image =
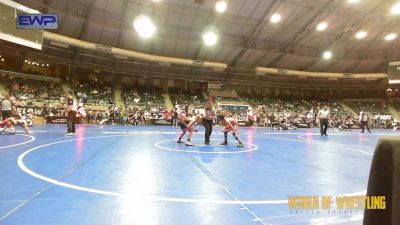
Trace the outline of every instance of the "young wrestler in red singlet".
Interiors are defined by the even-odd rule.
[[[242,142],[238,136],[238,132],[239,124],[237,120],[233,118],[225,118],[224,116],[220,115],[217,117],[219,125],[225,126],[223,130],[224,134],[224,142],[220,144],[222,145],[226,145],[228,144],[227,139],[227,134],[231,131],[233,132],[233,136],[238,142],[239,143],[237,147],[244,147],[243,143]]]

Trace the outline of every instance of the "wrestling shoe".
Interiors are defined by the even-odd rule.
[[[183,141],[179,140],[178,139],[177,143],[185,143]]]
[[[237,146],[238,147],[244,147],[244,145],[241,141]]]
[[[205,141],[204,144],[206,145],[210,145],[210,141]]]
[[[229,142],[225,141],[224,142],[219,145],[228,145],[228,143]]]
[[[65,136],[69,136],[73,135],[73,133],[66,133]]]
[[[186,143],[186,146],[193,146],[195,145],[190,142],[188,140]]]

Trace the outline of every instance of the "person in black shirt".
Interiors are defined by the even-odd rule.
[[[175,127],[178,125],[178,114],[177,109],[173,110],[172,109],[171,113],[173,121],[172,126]]]
[[[76,100],[72,97],[72,92],[70,91],[68,91],[66,97],[66,107],[67,125],[67,134],[65,135],[69,136],[75,134],[76,112],[77,114],[77,104]]]
[[[203,117],[202,122],[202,123],[205,128],[205,143],[206,145],[210,145],[210,137],[212,133],[213,123],[215,115],[215,113],[213,109],[212,108],[212,104],[209,102],[205,108],[205,117]]]

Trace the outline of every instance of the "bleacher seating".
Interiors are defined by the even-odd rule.
[[[127,108],[142,108],[149,107],[166,108],[164,99],[162,96],[162,92],[160,89],[156,88],[150,88],[143,86],[140,86],[136,87],[124,88],[123,93],[122,99],[123,99]]]
[[[194,110],[204,109],[207,102],[207,101],[204,97],[199,91],[197,92],[192,90],[188,91],[183,90],[179,89],[169,89],[169,93],[171,97],[172,103],[173,103],[175,108],[185,109],[187,106],[190,113],[193,113],[193,109]]]
[[[303,101],[295,99],[289,99],[285,100],[281,99],[273,99],[265,97],[259,96],[243,96],[242,99],[247,102],[255,109],[262,114],[278,113],[285,114],[305,114],[314,107],[309,102],[308,104]]]
[[[100,81],[91,81],[89,82],[73,82],[72,86],[74,93],[75,96],[79,99],[86,104],[90,105],[103,106],[107,106],[114,103],[115,101],[115,97],[113,92],[113,88],[111,86]]]
[[[9,93],[16,98],[17,104],[22,105],[28,105],[47,104],[58,105],[60,102],[60,98],[62,98],[64,94],[62,89],[60,83],[56,82],[52,82],[37,80],[30,80],[18,77],[10,77],[4,74],[0,76],[0,80],[5,86],[9,88]]]
[[[363,110],[373,115],[390,115],[390,113],[387,108],[386,103],[385,103],[377,101],[375,102],[346,102],[347,105],[353,110],[357,113],[358,113],[362,110]]]
[[[320,109],[325,105],[329,107],[330,109],[331,116],[343,116],[348,114],[341,106],[337,101],[331,101],[317,100],[313,100],[309,102],[313,105],[314,109],[320,110],[318,109]]]
[[[265,121],[276,122],[288,121],[297,123],[304,122],[312,123],[316,127],[315,118],[319,110],[325,105],[330,106],[331,118],[331,126],[337,126],[341,124],[358,124],[358,117],[345,110],[338,101],[310,100],[291,98],[275,98],[251,95],[237,96],[237,92],[220,92],[216,97],[217,113],[227,112],[240,120],[248,120],[249,105],[256,116],[256,124],[265,124]],[[31,105],[44,106],[48,108],[63,108],[62,102],[64,94],[60,84],[48,78],[50,81],[41,80],[30,75],[22,76],[16,76],[5,73],[0,73],[0,81],[3,86],[9,88],[11,94],[16,97],[16,105]],[[165,115],[173,115],[172,111],[168,113],[162,89],[144,86],[129,87],[122,88],[122,98],[126,107],[126,111],[118,113],[130,118],[158,118],[165,118]],[[94,107],[109,107],[115,102],[115,98],[112,87],[100,81],[92,81],[90,82],[72,82],[72,89],[75,95],[85,103]],[[190,114],[203,112],[207,101],[200,91],[188,90],[188,91],[178,88],[170,88],[169,93],[174,107],[186,111]],[[344,101],[347,106],[358,114],[360,110],[366,111],[369,116],[374,127],[381,127],[386,120],[377,119],[375,115],[390,115],[384,100],[371,102],[363,101],[354,102]],[[400,102],[392,100],[390,104],[400,112]]]

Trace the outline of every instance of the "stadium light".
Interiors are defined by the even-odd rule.
[[[400,2],[399,2],[395,4],[394,4],[391,9],[391,13],[395,15],[399,15],[400,13]]]
[[[156,30],[156,28],[151,20],[148,16],[144,15],[138,15],[134,20],[133,24],[134,28],[141,38],[147,39],[153,36]]]
[[[357,3],[361,0],[346,0],[351,4]]]
[[[362,39],[366,37],[367,36],[367,32],[363,31],[360,31],[356,33],[355,37],[358,39]]]
[[[225,1],[218,1],[215,5],[215,10],[220,13],[222,13],[226,11],[227,7],[227,2]]]
[[[396,39],[397,38],[397,34],[393,33],[391,33],[387,35],[386,34],[385,39],[386,41],[390,41]]]
[[[272,23],[276,23],[280,22],[281,18],[281,15],[276,13],[272,15],[270,19],[270,20]]]
[[[325,51],[322,56],[323,56],[324,59],[328,60],[332,58],[332,52],[330,51]]]
[[[203,34],[203,39],[204,43],[208,46],[212,46],[216,44],[218,41],[218,37],[217,33],[211,30],[207,31]]]
[[[316,28],[318,31],[322,31],[326,29],[328,25],[326,24],[328,23],[322,22],[318,24]]]

